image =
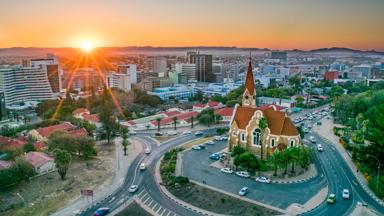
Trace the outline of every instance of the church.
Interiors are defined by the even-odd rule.
[[[256,104],[256,92],[251,61],[250,59],[245,81],[244,90],[242,97],[242,105],[236,104],[230,124],[228,147],[229,151],[233,150],[234,146],[240,146],[254,153],[254,154],[262,159],[267,159],[275,150],[283,150],[290,147],[300,146],[301,144],[300,134],[291,120],[284,112],[278,111],[274,105],[258,107]]]

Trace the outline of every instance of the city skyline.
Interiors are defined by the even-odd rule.
[[[383,23],[384,15],[380,12],[384,5],[384,1],[372,0],[362,2],[342,0],[336,1],[309,1],[295,0],[288,3],[281,1],[268,2],[243,0],[241,5],[231,0],[220,1],[216,0],[204,1],[183,2],[170,0],[162,1],[107,1],[85,1],[73,3],[58,1],[49,1],[42,3],[38,1],[11,1],[5,0],[0,3],[2,10],[0,17],[0,47],[79,47],[86,40],[95,46],[108,47],[139,46],[171,47],[188,46],[230,46],[264,48],[288,50],[289,49],[300,49],[307,50],[325,47],[345,47],[363,50],[384,51]]]

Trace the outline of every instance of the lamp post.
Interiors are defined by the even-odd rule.
[[[24,206],[26,204],[24,199],[20,194],[20,193],[15,194],[20,197],[23,202]]]
[[[380,168],[381,164],[377,157],[376,157],[372,155],[366,155],[369,156],[375,159],[376,161],[377,159],[378,165],[377,179],[376,186],[376,190],[378,191],[379,178],[380,172]]]

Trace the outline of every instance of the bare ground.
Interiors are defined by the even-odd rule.
[[[45,175],[32,178],[30,181],[11,189],[7,191],[0,192],[0,215],[8,216],[37,215],[47,215],[64,206],[80,196],[80,189],[93,189],[97,187],[110,184],[114,175],[114,165],[115,149],[114,144],[109,145],[101,144],[97,144],[96,148],[98,152],[98,157],[94,159],[85,160],[77,158],[73,158],[65,180],[61,181],[57,172],[53,172]],[[25,204],[23,207],[23,203],[17,192],[25,199]]]

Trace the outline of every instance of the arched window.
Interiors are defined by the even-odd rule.
[[[258,128],[254,130],[253,135],[253,145],[261,145],[261,130]]]
[[[291,140],[290,143],[290,147],[294,147],[295,145],[295,140]]]
[[[270,145],[271,147],[275,147],[275,139],[273,138],[271,138]]]
[[[245,140],[245,133],[241,133],[241,141],[244,142]]]

